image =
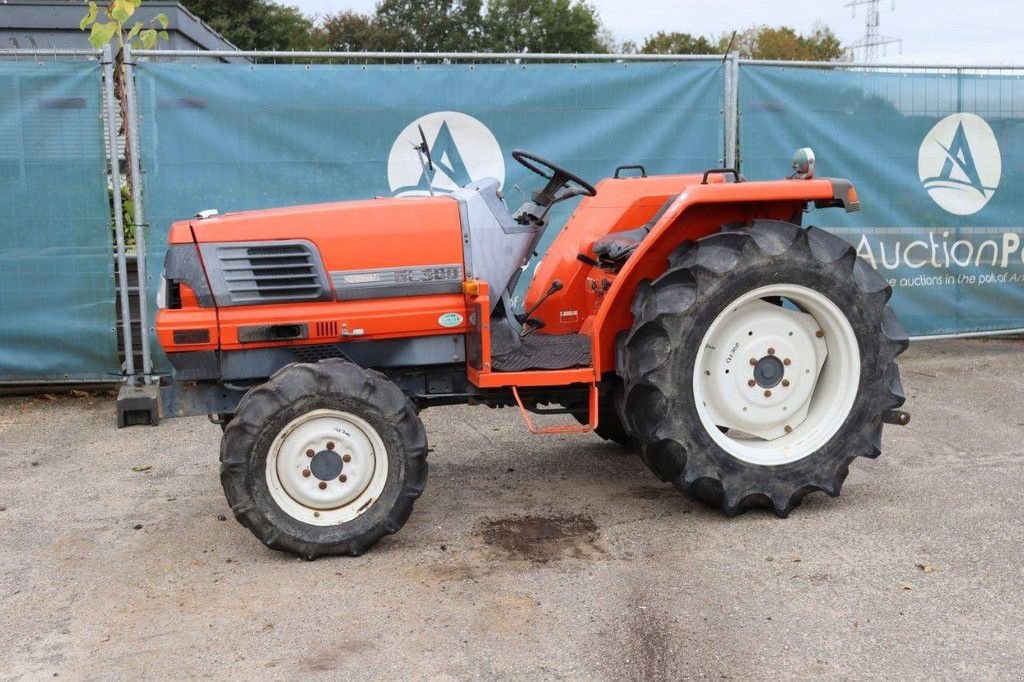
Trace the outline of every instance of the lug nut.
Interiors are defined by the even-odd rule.
[[[309,469],[305,469],[301,472],[304,477],[308,477],[311,475],[311,471]]]
[[[783,361],[783,363],[785,366],[789,366],[791,364],[791,360],[789,358],[785,358]]]
[[[765,390],[764,392],[764,396],[767,398],[771,397],[772,393],[771,390]]]
[[[346,453],[347,454],[344,454],[342,458],[343,462],[350,462],[352,458],[350,454]]]
[[[339,477],[339,481],[343,483],[347,481],[347,475],[345,474],[341,474]]]
[[[817,338],[821,338],[824,336],[824,332],[821,330],[817,330],[819,331],[816,331],[815,335]]]
[[[785,379],[783,379],[781,383],[782,386],[784,387],[788,387],[790,384],[789,380]]]
[[[756,358],[750,358],[750,362],[749,360],[751,366],[756,366],[758,361],[757,360]]]
[[[327,485],[327,484],[325,481],[321,481],[318,485],[318,487],[322,490],[326,489]]]
[[[315,451],[312,449],[307,449],[305,455],[306,453],[306,456],[311,458],[315,455]]]
[[[775,353],[775,349],[771,347],[769,347],[767,351],[768,355],[774,355]]]
[[[328,450],[334,450],[336,444],[332,441],[328,441],[330,442],[327,442],[326,447]]]
[[[748,385],[748,386],[753,387],[756,385],[756,381],[753,379],[751,379],[747,381]]]

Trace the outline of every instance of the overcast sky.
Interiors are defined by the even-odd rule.
[[[1017,64],[1024,62],[1024,4],[1019,0],[897,0],[893,11],[892,0],[881,0],[881,34],[904,39],[902,56],[897,45],[887,46],[886,59],[894,61]],[[855,17],[845,0],[589,0],[597,8],[604,23],[619,40],[637,40],[659,30],[717,35],[753,24],[788,25],[802,31],[810,30],[816,21],[824,22],[837,33],[846,46],[864,35],[865,7],[858,7]],[[347,9],[368,13],[373,11],[377,0],[279,0],[287,4],[297,4],[306,14],[331,13]]]

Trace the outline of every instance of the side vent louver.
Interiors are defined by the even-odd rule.
[[[216,255],[228,305],[239,305],[320,300],[327,294],[319,260],[310,245],[300,242],[277,243],[269,244],[240,244],[217,247]]]
[[[336,321],[330,321],[326,322],[316,322],[316,336],[322,338],[336,338],[338,335],[338,325]]]

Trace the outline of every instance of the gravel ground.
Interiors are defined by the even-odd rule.
[[[177,678],[194,676],[280,678],[489,677],[660,678],[676,677],[1019,678],[1024,664],[1021,506],[1024,501],[1024,345],[1019,341],[917,343],[902,363],[913,421],[905,428],[887,427],[882,458],[855,462],[840,499],[814,494],[787,521],[756,511],[731,520],[687,501],[654,478],[637,458],[592,436],[529,436],[513,410],[438,408],[423,413],[432,444],[430,482],[406,527],[359,559],[298,560],[266,549],[231,518],[218,482],[218,428],[200,417],[117,431],[110,397],[0,398],[0,678]]]

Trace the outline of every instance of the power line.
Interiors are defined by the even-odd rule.
[[[867,6],[865,22],[865,33],[863,38],[848,47],[850,59],[856,61],[858,54],[863,57],[862,61],[870,63],[879,61],[879,47],[883,48],[883,56],[885,52],[884,47],[890,44],[898,44],[902,55],[902,39],[883,35],[880,32],[880,12],[879,8],[880,0],[852,0],[843,6],[852,8],[853,16],[856,16],[856,10],[858,6],[863,5]],[[895,11],[895,0],[892,0],[892,11]]]

